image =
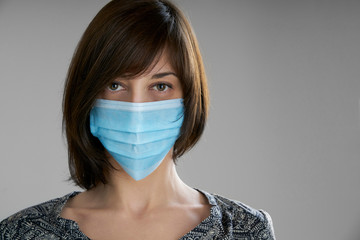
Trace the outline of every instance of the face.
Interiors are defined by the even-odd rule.
[[[166,50],[164,52],[155,66],[150,71],[146,71],[144,74],[137,77],[129,79],[125,78],[117,78],[106,87],[100,96],[103,99],[121,101],[141,103],[142,102],[148,102],[166,100],[180,98],[184,97],[180,81],[177,76],[171,65]]]

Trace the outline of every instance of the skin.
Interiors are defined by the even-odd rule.
[[[110,240],[115,239],[144,240],[179,239],[210,215],[211,206],[205,196],[201,193],[186,185],[178,176],[172,157],[172,148],[157,169],[144,179],[135,182],[108,153],[108,159],[116,169],[110,173],[108,185],[100,184],[90,190],[81,193],[68,201],[61,213],[61,217],[77,222],[82,232],[92,239],[105,239]],[[169,62],[166,50],[153,68],[134,79],[126,79],[118,78],[103,91],[99,98],[121,101],[136,102],[146,102],[182,98],[183,94],[181,83]]]

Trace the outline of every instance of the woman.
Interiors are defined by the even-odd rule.
[[[97,14],[84,33],[71,62],[65,88],[63,103],[63,123],[67,138],[71,179],[86,191],[73,193],[24,210],[2,221],[0,227],[1,239],[178,239],[275,239],[270,216],[266,212],[253,209],[241,203],[189,187],[177,175],[175,164],[177,159],[197,143],[203,131],[208,111],[208,94],[205,74],[196,39],[187,20],[175,6],[166,0],[112,0]]]

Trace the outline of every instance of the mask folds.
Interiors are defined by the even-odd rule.
[[[153,172],[161,163],[164,158],[172,147],[179,136],[184,117],[184,110],[183,99],[174,99],[161,101],[138,103],[117,101],[101,99],[97,99],[90,113],[90,129],[92,134],[99,139],[105,148],[129,175],[136,180],[141,180]]]

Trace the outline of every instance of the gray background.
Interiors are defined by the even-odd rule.
[[[278,239],[327,239],[360,240],[360,160],[360,45],[360,0],[301,0],[243,0],[224,1],[202,0],[177,0],[178,4],[190,18],[199,40],[207,71],[211,96],[211,113],[205,133],[198,145],[181,159],[178,168],[181,176],[189,185],[239,200],[253,207],[267,210],[271,214]],[[77,42],[87,25],[97,12],[108,1],[82,0],[0,0],[0,143],[1,160],[0,177],[0,219],[28,206],[63,195],[78,188],[67,182],[67,153],[61,131],[61,109],[62,89],[66,71]]]

